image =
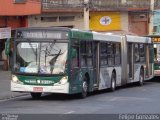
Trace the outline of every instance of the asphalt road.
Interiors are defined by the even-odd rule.
[[[151,114],[160,113],[160,82],[154,81],[148,81],[150,82],[146,82],[144,86],[140,87],[135,84],[133,85],[129,85],[119,88],[114,92],[113,93],[108,91],[109,90],[99,92],[95,92],[91,94],[86,98],[84,99],[80,99],[75,95],[63,95],[57,94],[47,95],[43,95],[41,99],[39,100],[33,100],[30,95],[7,100],[1,100],[0,103],[0,113],[21,114],[128,114],[144,114],[149,113]]]

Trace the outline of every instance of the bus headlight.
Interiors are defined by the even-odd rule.
[[[59,84],[66,84],[68,81],[68,76],[66,76],[62,78],[59,82]]]
[[[19,81],[17,76],[13,75],[12,76],[12,81],[16,83]]]

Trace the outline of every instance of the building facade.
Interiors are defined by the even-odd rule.
[[[15,28],[22,27],[28,27],[28,15],[34,15],[41,14],[41,2],[38,0],[0,0],[0,29],[2,30],[10,28],[11,30],[11,32],[6,34],[12,34],[9,36],[13,36]],[[9,61],[8,63],[9,58],[4,54],[5,46],[5,42],[7,38],[5,37],[0,37],[0,70],[8,70],[9,66],[8,65]],[[1,34],[3,34],[1,30],[0,33]]]
[[[145,0],[141,1],[137,0],[116,0],[112,1],[104,0],[89,0],[88,6],[89,12],[89,30],[104,32],[113,31],[119,31],[137,34],[140,35],[147,35],[149,31],[150,6],[150,0]],[[84,22],[84,7],[86,7],[85,3],[84,5],[84,0],[42,0],[42,14],[37,16],[33,15],[28,17],[28,26],[59,26],[75,28],[80,29],[85,29]]]
[[[154,20],[153,25],[153,34],[160,34],[160,10],[155,10],[154,13],[154,19],[153,22]]]
[[[85,15],[85,11],[89,11],[88,14],[89,24],[89,30],[101,32],[106,32],[111,31],[123,33],[135,34],[144,36],[149,34],[149,26],[151,15],[151,0],[112,0],[113,1],[107,0],[0,0],[0,28],[5,28],[10,27],[13,34],[15,28],[22,27],[45,27],[50,26],[67,27],[81,29],[85,29],[85,24],[84,19]],[[0,39],[0,60],[2,61],[2,52],[5,46],[4,44],[6,39]],[[157,10],[160,5],[160,0],[154,0],[154,6]],[[154,30],[159,30],[159,22],[154,22]],[[1,65],[3,65],[0,62],[0,67]]]

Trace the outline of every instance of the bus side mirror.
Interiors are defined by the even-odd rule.
[[[10,39],[9,37],[5,43],[5,54],[8,56],[10,53]]]
[[[72,48],[72,53],[71,54],[72,58],[76,58],[77,56],[77,50],[74,48]]]

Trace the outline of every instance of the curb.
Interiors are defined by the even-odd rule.
[[[12,95],[15,93],[10,93],[10,95],[8,95],[0,96],[0,100],[8,100],[16,98],[26,96],[30,94],[28,93],[24,93],[17,95]]]

